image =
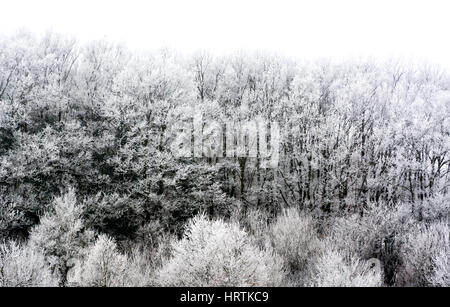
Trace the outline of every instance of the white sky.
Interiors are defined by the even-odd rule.
[[[337,59],[353,56],[371,56],[376,58],[394,56],[411,57],[440,64],[450,68],[450,3],[446,0],[379,0],[375,1],[353,0],[311,0],[307,1],[271,0],[150,0],[145,1],[131,0],[117,1],[111,0],[2,0],[0,7],[0,34],[7,34],[23,27],[39,33],[51,29],[57,32],[70,34],[82,41],[101,38],[124,42],[131,48],[146,49],[158,49],[162,47],[171,47],[183,52],[205,49],[215,53],[225,53],[236,50],[247,50],[262,49],[305,58],[328,57]]]

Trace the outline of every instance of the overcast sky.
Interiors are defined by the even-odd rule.
[[[272,0],[150,0],[144,1],[132,0],[1,0],[0,33],[7,34],[23,27],[39,33],[49,29],[75,36],[81,41],[103,38],[126,43],[130,48],[147,49],[158,49],[162,47],[171,47],[183,52],[205,49],[217,53],[225,53],[236,50],[246,50],[263,49],[306,58],[329,57],[336,59],[358,56],[386,57],[393,56],[411,57],[444,65],[450,69],[450,5],[447,0],[404,0],[381,0],[373,1],[351,0],[316,0],[304,1]]]

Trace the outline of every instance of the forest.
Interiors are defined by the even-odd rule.
[[[334,62],[327,59],[308,61],[265,52],[237,52],[219,57],[203,50],[189,55],[166,49],[155,51],[130,51],[126,46],[104,40],[82,43],[51,31],[42,36],[23,31],[14,35],[0,36],[0,287],[247,286],[340,287],[450,287],[450,72],[431,64],[398,59],[382,61],[357,59]],[[218,127],[251,122],[261,118],[267,135],[248,130],[239,136],[241,154],[228,149],[234,142],[223,128],[213,143],[208,140],[212,121]],[[181,132],[186,136],[189,154],[180,155],[173,144]]]

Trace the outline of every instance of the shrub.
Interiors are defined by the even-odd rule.
[[[262,250],[256,247],[247,234],[237,223],[226,223],[222,220],[209,220],[202,215],[194,218],[188,224],[184,237],[173,245],[173,256],[167,261],[159,272],[158,277],[159,284],[173,286],[275,286],[280,284],[284,276],[281,263],[277,261],[272,252],[268,250]]]
[[[450,194],[437,193],[437,194],[425,200],[420,203],[417,209],[419,217],[419,219],[429,222],[444,220],[448,220],[450,216]]]
[[[340,253],[335,250],[331,249],[320,256],[318,260],[314,265],[312,271],[312,276],[311,285],[319,287],[374,287],[382,285],[382,274],[379,266],[371,267],[369,263],[361,260],[353,256],[349,256],[345,257]]]
[[[42,254],[28,245],[21,245],[11,240],[10,242],[0,245],[0,287],[27,287],[50,286],[56,286],[58,283],[57,279],[53,276],[50,269],[47,265]]]
[[[433,274],[427,278],[429,284],[433,286],[446,287],[450,287],[450,251],[448,249],[440,251],[432,257],[433,269]]]
[[[163,233],[149,244],[138,243],[133,245],[128,253],[129,261],[130,265],[129,266],[130,273],[133,277],[132,283],[138,286],[152,286],[157,285],[156,276],[159,270],[168,260],[172,256],[174,244],[177,240],[176,236]]]
[[[400,237],[404,233],[411,227],[413,221],[410,217],[411,210],[408,206],[403,205],[393,208],[383,205],[378,206],[372,206],[364,212],[363,216],[356,214],[339,218],[335,220],[333,225],[326,231],[327,239],[337,250],[347,253],[353,253],[357,256],[363,259],[376,258],[380,260],[383,266],[385,282],[392,286],[396,281],[397,271],[401,264],[401,258],[400,254],[401,242]]]
[[[161,249],[157,249],[156,251],[146,249],[138,246],[134,246],[131,251],[127,256],[127,265],[126,269],[127,281],[126,286],[139,287],[151,286],[155,285],[154,280],[155,269],[160,262],[158,253]]]
[[[450,242],[449,238],[450,232],[449,224],[442,222],[430,224],[418,224],[402,236],[402,247],[401,252],[403,263],[399,277],[400,277],[399,284],[406,286],[424,286],[448,284],[449,277],[448,258],[450,254]]]
[[[19,210],[18,206],[14,203],[3,202],[0,195],[0,239],[7,238],[11,238],[16,230],[21,228],[25,225],[29,223],[25,217],[22,211]]]
[[[94,244],[87,249],[86,257],[78,261],[68,275],[69,285],[74,286],[103,287],[137,287],[150,286],[154,285],[154,274],[157,260],[152,258],[159,255],[157,253],[135,244],[127,255],[119,252],[116,242],[108,236],[103,234],[98,237]]]
[[[88,249],[86,257],[84,261],[78,261],[70,272],[68,279],[70,285],[77,286],[100,287],[126,286],[128,281],[126,273],[127,265],[127,257],[121,254],[117,251],[117,247],[115,241],[106,235],[100,235],[94,244]]]
[[[308,262],[316,257],[322,248],[322,244],[318,238],[318,234],[314,225],[314,221],[312,217],[301,213],[296,209],[291,208],[284,211],[271,226],[270,233],[273,245],[275,250],[285,261],[288,264],[292,271],[305,270]]]
[[[262,247],[266,245],[268,240],[269,239],[267,235],[269,231],[270,217],[269,213],[265,210],[251,208],[247,210],[243,210],[241,202],[236,204],[231,215],[230,220],[243,226],[249,235],[253,238],[255,243],[259,246]]]

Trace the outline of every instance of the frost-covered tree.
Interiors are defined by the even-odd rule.
[[[427,280],[430,284],[434,286],[445,287],[450,287],[450,252],[445,248],[439,251],[434,255],[432,257],[433,271],[431,276],[427,276]]]
[[[318,238],[318,234],[315,227],[313,218],[312,217],[300,212],[297,209],[291,208],[282,212],[271,226],[270,231],[273,246],[278,255],[283,258],[294,272],[305,270],[308,263],[313,261],[321,251],[323,246],[322,242]]]
[[[54,200],[52,212],[46,213],[41,219],[39,225],[32,229],[30,236],[30,243],[32,247],[43,252],[46,261],[53,272],[58,278],[61,285],[65,285],[67,280],[67,274],[69,270],[74,264],[75,260],[81,257],[85,248],[92,239],[93,235],[91,231],[85,229],[82,220],[82,208],[77,202],[74,188],[69,188],[68,192],[59,197]]]
[[[283,273],[282,264],[270,250],[262,250],[255,246],[248,234],[235,223],[227,223],[222,220],[209,220],[201,214],[189,222],[184,237],[173,245],[173,255],[163,266],[159,273],[159,281],[161,285],[180,286],[274,286],[279,285],[283,279]]]
[[[38,250],[28,245],[20,245],[18,242],[10,241],[6,243],[0,244],[0,287],[54,287],[58,285],[58,281],[52,273],[52,272],[44,258],[44,255]]]
[[[382,273],[379,266],[372,266],[367,262],[359,259],[353,256],[345,256],[332,249],[327,251],[320,256],[312,269],[311,285],[318,287],[376,287],[382,285]]]
[[[383,205],[378,206],[371,204],[368,210],[364,210],[363,216],[357,214],[347,215],[336,219],[329,225],[325,225],[324,229],[326,234],[325,240],[327,245],[335,247],[340,251],[347,253],[351,253],[360,258],[365,259],[375,258],[381,261],[384,272],[383,276],[387,285],[392,285],[396,283],[397,274],[402,260],[401,252],[402,240],[401,236],[416,222],[411,217],[411,205],[399,205],[396,209]]]
[[[119,253],[115,241],[106,235],[100,235],[92,246],[89,247],[86,253],[85,259],[78,262],[70,272],[68,280],[69,285],[91,287],[103,287],[126,286],[128,281],[126,277],[127,263],[127,257]]]
[[[77,259],[75,266],[68,272],[68,285],[78,287],[141,287],[154,285],[154,275],[158,260],[158,250],[153,251],[134,245],[129,253],[123,253],[119,251],[115,240],[111,238],[107,235],[101,234],[92,245],[87,248],[85,255],[82,259]]]
[[[402,255],[403,265],[399,274],[400,280],[402,285],[411,286],[448,286],[449,276],[448,258],[450,253],[450,229],[448,223],[444,222],[437,222],[429,225],[422,223],[416,225],[409,231],[404,233],[402,237]]]

